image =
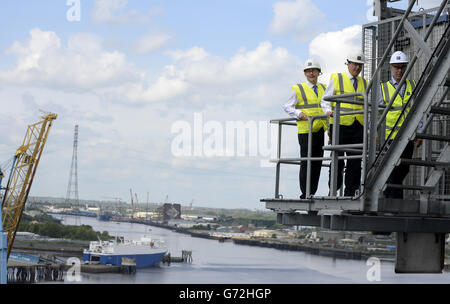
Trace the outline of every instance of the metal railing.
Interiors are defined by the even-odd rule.
[[[330,161],[331,176],[336,176],[332,180],[330,184],[334,191],[330,193],[330,197],[337,197],[336,193],[337,191],[337,172],[338,160],[357,159],[362,159],[365,150],[355,150],[355,148],[363,148],[363,145],[338,145],[338,138],[339,128],[335,127],[336,131],[333,132],[332,145],[322,147],[325,150],[330,150],[332,155],[331,157],[312,157],[312,126],[315,120],[320,119],[328,119],[327,115],[308,116],[309,129],[308,138],[308,148],[307,157],[281,159],[282,126],[287,125],[296,126],[296,123],[291,123],[297,119],[291,118],[287,118],[271,120],[271,123],[275,123],[278,124],[277,158],[270,161],[276,163],[276,173],[275,194],[275,198],[280,198],[279,187],[281,164],[294,164],[299,165],[303,161],[307,161],[306,199],[311,197],[311,169],[312,161]],[[356,93],[354,94],[349,94],[333,96],[330,96],[330,101],[337,101],[336,107],[336,111],[334,116],[335,122],[339,123],[340,116],[362,114],[368,111],[356,111],[340,113],[340,103],[342,102],[359,104],[363,103],[352,100],[335,100],[339,98],[347,98],[353,96],[361,96],[361,93]],[[362,155],[356,155],[338,156],[338,151],[343,151],[362,152]],[[333,126],[338,125],[334,122]]]
[[[278,124],[277,158],[271,160],[276,166],[275,198],[280,199],[284,197],[280,193],[280,178],[281,164],[293,164],[298,165],[305,161],[307,162],[306,199],[312,199],[311,192],[311,166],[313,161],[320,161],[330,163],[321,166],[330,167],[329,195],[325,198],[333,199],[360,200],[360,210],[364,211],[364,195],[366,187],[366,178],[379,157],[383,155],[382,151],[389,148],[384,137],[384,127],[388,113],[392,108],[397,96],[420,56],[424,55],[429,60],[432,56],[431,49],[425,44],[430,36],[437,21],[448,4],[447,0],[443,1],[437,10],[423,38],[416,34],[414,29],[408,19],[414,5],[415,1],[411,0],[405,13],[401,18],[391,39],[376,67],[365,91],[361,92],[324,97],[324,101],[335,102],[336,106],[333,115],[333,129],[331,141],[331,145],[324,145],[323,150],[332,152],[329,157],[312,157],[312,127],[315,120],[320,119],[326,119],[327,115],[312,116],[308,117],[309,128],[307,157],[293,158],[281,158],[281,149],[282,127],[286,125],[296,126],[296,119],[288,118],[271,120],[271,123]],[[415,53],[407,68],[403,77],[387,105],[379,105],[379,87],[373,84],[379,80],[379,74],[400,34],[405,28],[419,47],[419,51]],[[343,182],[340,195],[337,195],[338,167],[339,160],[347,160],[349,159],[361,159],[361,187],[352,198],[342,197]],[[361,144],[339,144],[340,120],[342,116],[363,114],[364,118],[363,133],[363,140]],[[364,106],[362,110],[340,113],[341,102]],[[408,103],[402,110],[408,108],[415,95],[414,91]],[[339,152],[359,153],[356,155],[339,155]],[[425,128],[430,123],[431,117],[425,122]],[[377,139],[380,143],[381,149],[377,150]],[[394,127],[397,127],[401,119],[399,118]],[[415,17],[419,13],[414,13]]]

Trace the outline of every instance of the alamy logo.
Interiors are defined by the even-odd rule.
[[[66,280],[69,282],[81,282],[81,264],[80,259],[74,257],[70,258],[66,261],[66,265],[72,266],[67,270],[66,276]]]
[[[67,0],[66,4],[67,6],[71,6],[67,12],[66,16],[68,21],[71,22],[80,22],[81,20],[81,0]]]
[[[205,122],[201,113],[195,113],[193,123],[185,121],[178,121],[173,124],[171,128],[171,133],[177,136],[172,140],[171,149],[172,155],[176,157],[262,157],[267,159],[261,160],[260,167],[272,167],[275,165],[270,163],[268,158],[276,158],[276,143],[278,131],[278,126],[271,125],[266,121],[249,121],[245,122],[241,121],[227,121],[224,123],[212,120]]]
[[[381,263],[379,258],[375,257],[370,257],[366,262],[366,266],[371,266],[367,272],[366,277],[369,282],[377,282],[381,281]]]

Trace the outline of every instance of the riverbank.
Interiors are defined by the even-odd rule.
[[[232,238],[227,238],[212,236],[204,232],[191,231],[188,229],[175,229],[168,227],[171,230],[182,233],[189,234],[193,237],[205,238],[207,239],[216,240],[220,242],[225,241],[231,241],[235,244],[240,245],[253,246],[277,249],[277,250],[298,251],[306,252],[309,254],[334,258],[358,260],[367,260],[372,257],[376,257],[385,262],[390,262],[395,263],[396,256],[395,251],[391,253],[391,252],[364,251],[349,249],[328,247],[312,244],[306,244],[290,243],[266,239],[254,239]],[[445,259],[443,268],[444,272],[450,272],[450,259]]]
[[[148,225],[171,230],[178,233],[188,234],[193,237],[215,240],[220,242],[227,241],[232,241],[234,244],[241,245],[262,247],[290,251],[300,251],[315,255],[343,259],[362,260],[366,260],[372,257],[376,257],[383,261],[395,263],[395,251],[388,252],[380,250],[375,250],[371,251],[367,250],[358,250],[347,248],[336,248],[325,246],[321,244],[309,244],[291,243],[275,239],[255,239],[231,237],[223,237],[211,235],[208,231],[202,231],[170,226],[160,223],[156,223],[148,221],[141,221],[142,224]],[[450,260],[445,259],[444,267],[444,271],[450,272]]]
[[[394,261],[395,257],[395,252],[367,251],[351,249],[327,247],[320,244],[304,244],[288,242],[275,239],[255,239],[247,238],[229,237],[215,236],[210,234],[209,231],[204,231],[194,230],[186,228],[174,227],[160,223],[158,223],[147,221],[135,221],[143,224],[171,230],[178,233],[188,234],[194,237],[216,240],[220,242],[227,241],[231,241],[238,245],[256,246],[261,247],[272,248],[280,250],[295,251],[301,251],[316,255],[347,259],[362,260],[368,259],[370,257],[377,257],[383,260],[390,261]]]
[[[320,243],[301,243],[294,240],[282,240],[274,238],[248,238],[228,237],[213,235],[207,230],[197,230],[186,228],[170,226],[162,223],[145,220],[138,220],[134,219],[128,222],[161,228],[170,230],[174,232],[189,235],[193,237],[215,240],[220,242],[231,241],[235,244],[239,245],[263,247],[289,251],[302,251],[314,255],[325,256],[335,258],[358,260],[366,260],[371,257],[377,257],[384,261],[395,262],[395,251],[388,252],[379,250],[361,250],[361,246],[358,248],[344,248],[332,247],[332,245]],[[67,243],[24,241],[19,241],[15,243],[14,249],[18,249],[35,252],[50,252],[56,255],[67,256],[82,257],[83,249],[88,247],[90,243]],[[445,265],[446,272],[450,270],[449,260],[446,260]]]
[[[383,260],[390,261],[394,261],[395,257],[395,253],[367,252],[357,250],[341,248],[324,247],[324,246],[309,244],[296,244],[279,242],[267,240],[238,239],[237,239],[231,240],[236,244],[243,245],[264,247],[277,249],[282,250],[297,251],[301,251],[316,255],[333,257],[334,258],[339,258],[359,260],[365,260],[371,257],[375,256]]]
[[[24,252],[38,254],[48,254],[57,255],[63,257],[76,257],[81,258],[83,254],[83,250],[89,247],[89,242],[85,241],[59,241],[37,240],[15,240],[13,246],[12,251],[19,252]]]
[[[275,238],[232,237],[220,235],[212,235],[210,230],[199,230],[188,228],[173,226],[159,222],[148,220],[130,219],[120,218],[118,222],[126,222],[156,227],[170,230],[177,233],[187,234],[193,237],[215,240],[220,242],[231,241],[238,245],[256,246],[291,251],[301,251],[316,255],[347,259],[359,260],[366,259],[370,257],[377,257],[384,260],[390,261],[394,261],[395,257],[395,251],[389,251],[381,249],[376,249],[368,250],[366,245],[354,246],[345,246],[348,248],[342,248],[338,245],[329,246],[331,244],[321,242],[311,243],[302,243],[298,240],[292,239],[286,240],[282,240]]]

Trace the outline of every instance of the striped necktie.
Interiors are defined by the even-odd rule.
[[[318,96],[318,89],[317,85],[314,85],[313,88],[314,91],[317,96]]]

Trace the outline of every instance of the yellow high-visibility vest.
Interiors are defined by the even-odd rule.
[[[411,97],[413,92],[416,85],[414,81],[406,80],[406,88],[403,97],[399,93],[396,97],[392,106],[386,117],[386,139],[390,136],[390,140],[395,138],[403,122],[410,110],[410,106],[406,107],[407,103]],[[386,82],[381,84],[382,94],[383,99],[386,105],[388,104],[394,93],[396,89],[390,82]],[[404,113],[403,110],[406,106]],[[392,137],[390,135],[392,131]]]
[[[346,73],[334,73],[330,76],[334,83],[334,90],[333,95],[338,95],[359,92],[365,92],[367,85],[367,80],[359,76],[358,77],[358,86],[356,92],[352,82]],[[340,125],[349,126],[353,124],[355,119],[357,119],[361,125],[364,125],[364,114],[359,114],[355,115],[340,115]],[[340,102],[340,113],[351,112],[356,111],[363,110],[363,105],[359,105]],[[336,103],[331,101],[333,112],[335,111]],[[359,96],[355,99],[362,101],[364,100],[362,96]],[[330,124],[333,124],[333,119],[330,117]]]
[[[308,116],[325,115],[320,105],[320,102],[325,91],[326,87],[324,84],[317,83],[318,91],[317,96],[314,91],[307,83],[302,83],[291,88],[296,92],[298,102],[295,108],[300,110]],[[312,132],[316,132],[323,128],[325,130],[327,130],[327,119],[317,119],[313,121]],[[304,134],[309,133],[309,123],[307,119],[302,121],[297,121],[298,131],[299,134]]]

